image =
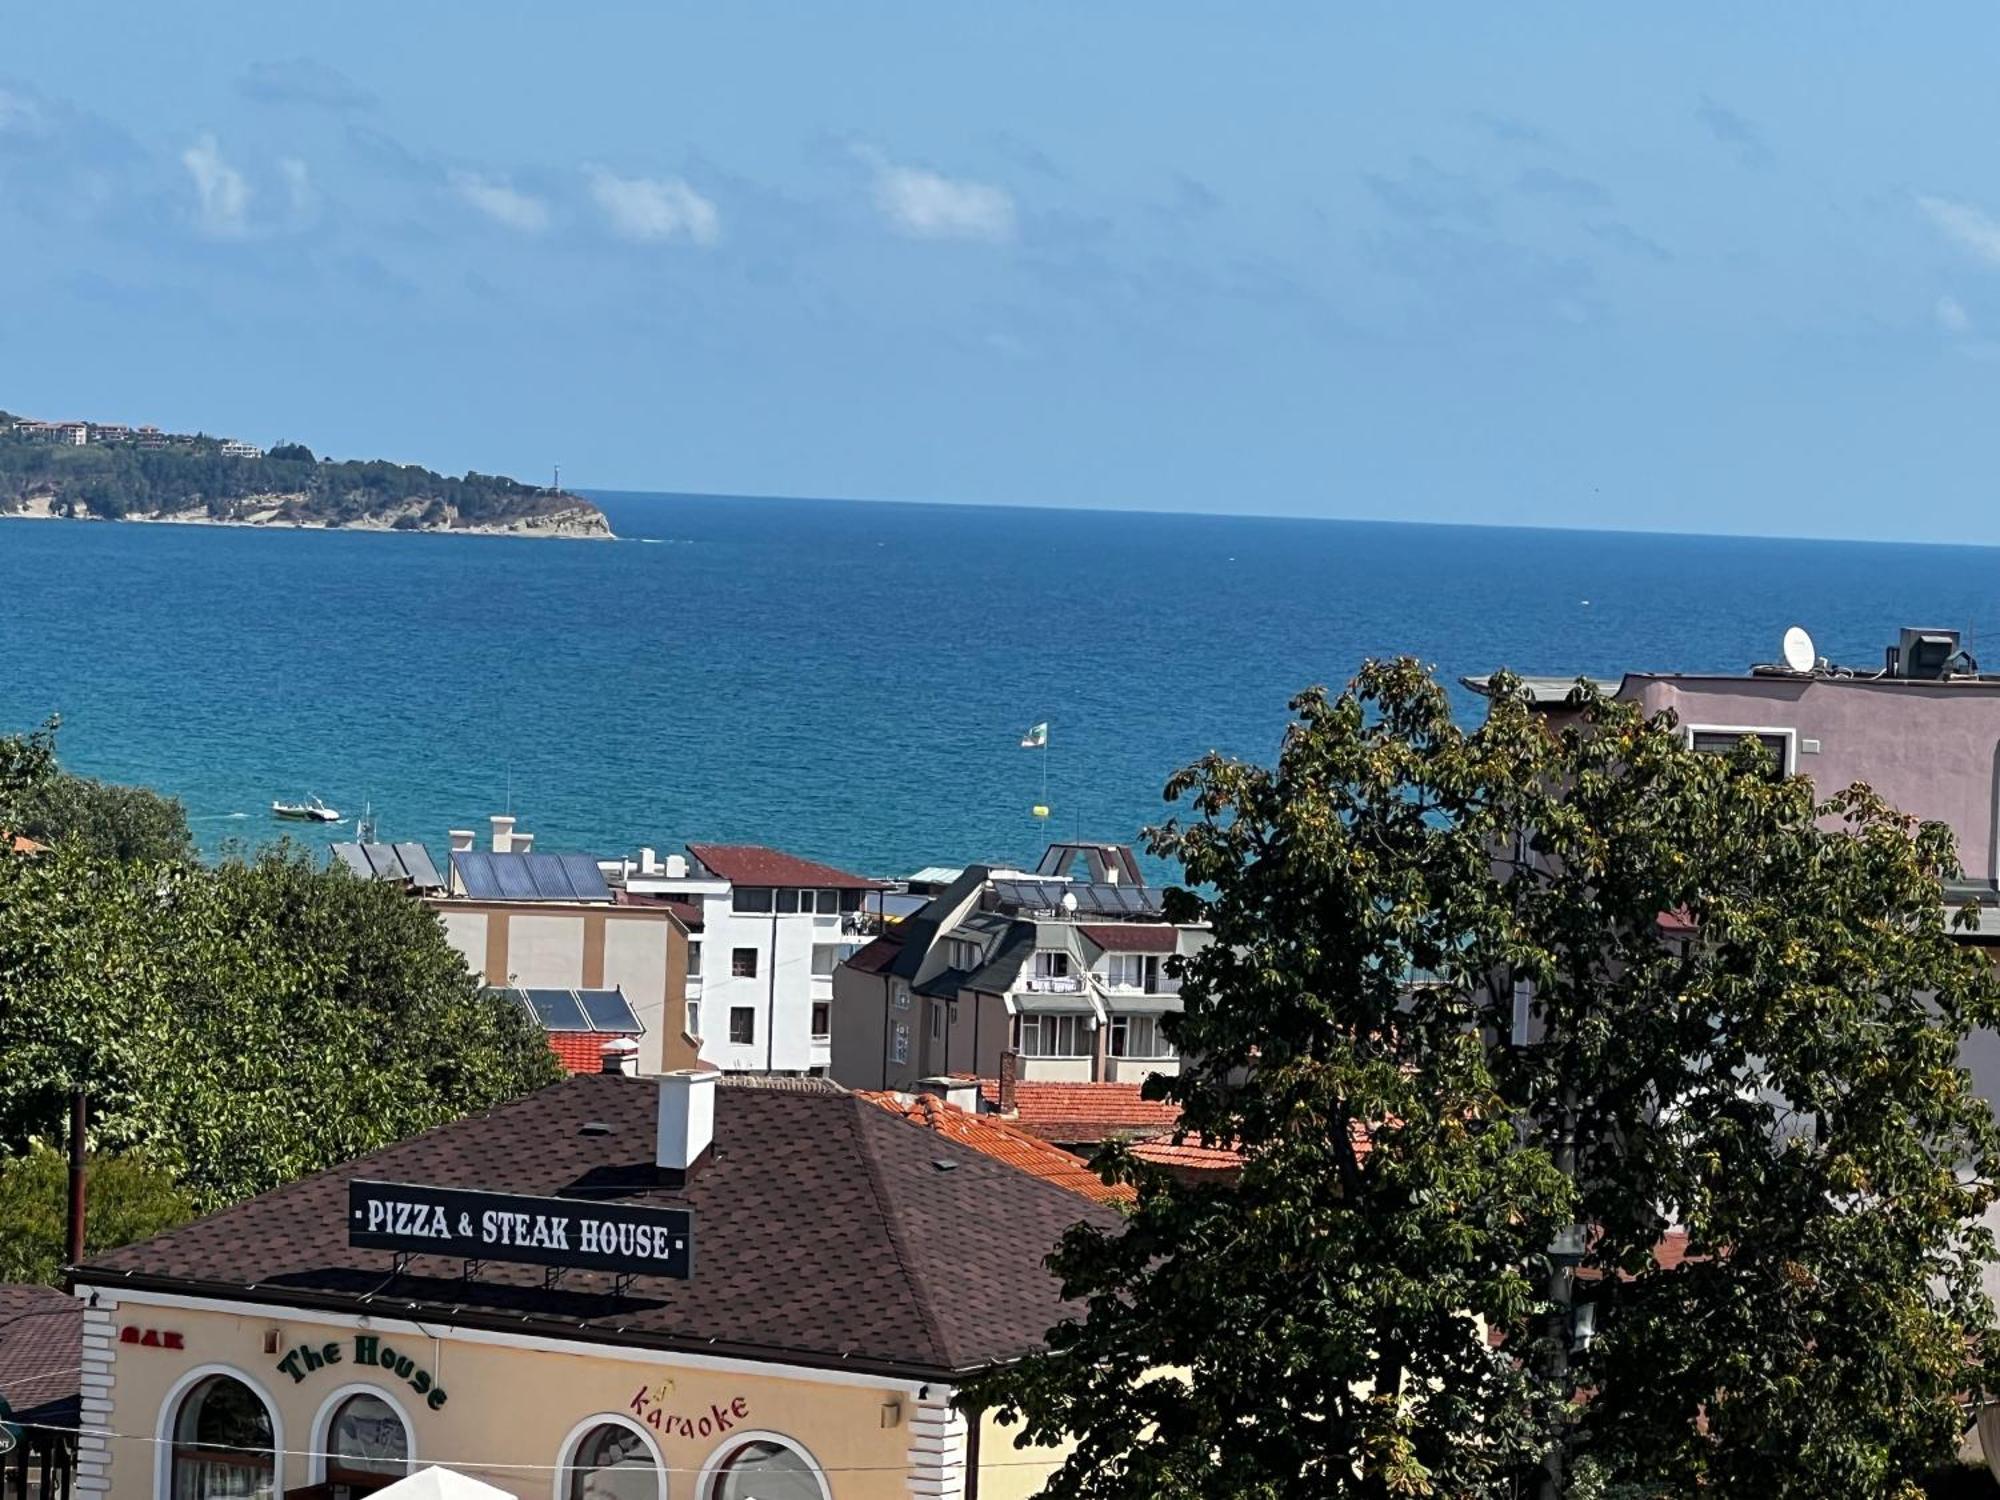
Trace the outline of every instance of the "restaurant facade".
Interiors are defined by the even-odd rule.
[[[1011,1500],[1038,1492],[1060,1455],[1018,1448],[990,1417],[968,1419],[953,1403],[964,1377],[1030,1351],[1065,1310],[1042,1260],[1064,1227],[1111,1211],[903,1119],[824,1080],[720,1078],[710,1071],[654,1078],[584,1075],[80,1266],[73,1277],[84,1320],[76,1493],[163,1500],[363,1496],[422,1466],[441,1464],[534,1500],[885,1500],[892,1496]]]

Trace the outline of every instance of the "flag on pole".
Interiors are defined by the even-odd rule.
[[[1047,721],[1033,725],[1020,742],[1020,747],[1030,749],[1047,748],[1049,727]]]

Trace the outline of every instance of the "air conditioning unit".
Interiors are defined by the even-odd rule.
[[[1889,675],[1903,679],[1938,680],[1946,675],[1948,664],[1960,653],[1960,632],[1952,630],[1903,627],[1900,631],[1898,645],[1888,648],[1886,664]]]

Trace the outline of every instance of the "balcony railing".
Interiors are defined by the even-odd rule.
[[[1060,976],[1050,975],[1035,975],[1025,978],[1021,983],[1021,987],[1030,993],[1081,994],[1084,990],[1084,983],[1081,977],[1073,975]]]

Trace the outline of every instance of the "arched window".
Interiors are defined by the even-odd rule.
[[[826,1492],[817,1467],[802,1451],[788,1444],[766,1439],[751,1439],[734,1448],[714,1469],[707,1493],[700,1500],[825,1500]]]
[[[605,1422],[591,1428],[576,1442],[569,1464],[566,1500],[658,1500],[663,1492],[661,1474],[649,1444],[638,1432],[621,1424]]]
[[[275,1481],[274,1440],[270,1416],[259,1396],[244,1383],[225,1375],[211,1375],[195,1385],[183,1396],[173,1424],[172,1500],[244,1500],[272,1496]]]
[[[326,1433],[326,1483],[348,1496],[366,1495],[408,1473],[409,1436],[400,1416],[380,1395],[362,1391],[345,1399],[333,1414]]]

